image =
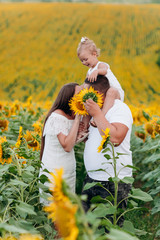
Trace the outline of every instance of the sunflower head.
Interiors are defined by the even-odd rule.
[[[83,115],[88,115],[88,113],[85,108],[83,103],[84,102],[80,100],[78,96],[79,95],[74,95],[76,96],[73,96],[69,103],[70,109],[74,112],[75,116],[76,114]]]
[[[71,99],[69,104],[72,111],[74,111],[75,114],[84,115],[88,115],[88,113],[85,108],[84,103],[88,99],[90,98],[97,103],[100,108],[102,107],[103,103],[103,99],[102,94],[101,94],[96,91],[95,91],[93,87],[88,88],[90,89],[84,88],[86,89],[83,89]]]
[[[63,169],[58,169],[57,171],[56,169],[56,174],[50,173],[53,177],[52,187],[50,189],[52,193],[53,197],[50,199],[51,201],[50,205],[45,207],[44,210],[49,213],[49,218],[52,218],[52,220],[56,226],[57,229],[59,234],[63,239],[70,240],[76,240],[79,232],[78,228],[76,224],[76,219],[77,205],[73,205],[69,198],[66,194],[64,190],[63,180],[62,175],[63,177]]]
[[[43,238],[39,235],[23,234],[21,235],[20,236],[19,240],[43,240]]]
[[[145,125],[145,130],[147,134],[151,135],[152,138],[155,138],[155,134],[154,125],[152,122],[147,122]]]
[[[100,145],[97,150],[99,152],[103,151],[101,150],[105,148],[106,148],[108,141],[110,137],[109,133],[110,129],[108,128],[107,127],[105,131],[103,130],[101,131],[105,134],[103,135],[102,136],[102,140]]]
[[[136,136],[143,140],[143,142],[145,142],[146,136],[145,132],[140,131],[136,131],[135,134]]]
[[[8,126],[9,122],[7,119],[0,119],[0,128],[2,131],[3,132],[8,130]]]
[[[38,136],[37,135],[35,132],[31,132],[27,130],[25,135],[24,136],[24,137],[26,140],[29,148],[33,148],[34,152],[36,150],[39,150],[40,146],[39,141],[37,139]]]
[[[8,164],[12,162],[12,159],[10,149],[9,151],[10,146],[5,136],[4,137],[0,137],[0,162],[1,164],[8,163]]]

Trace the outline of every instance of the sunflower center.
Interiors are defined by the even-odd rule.
[[[81,102],[77,101],[76,104],[77,109],[82,110],[84,110],[83,104]]]
[[[99,101],[98,100],[98,98],[95,93],[91,92],[86,93],[83,97],[83,102],[87,102],[85,101],[90,98],[95,102]]]

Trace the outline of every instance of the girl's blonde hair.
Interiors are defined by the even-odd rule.
[[[86,49],[90,51],[90,53],[96,52],[97,56],[97,58],[100,54],[100,49],[97,48],[96,45],[93,40],[90,40],[90,39],[86,37],[82,37],[81,40],[81,41],[78,46],[77,51],[77,55],[79,56],[82,50]]]

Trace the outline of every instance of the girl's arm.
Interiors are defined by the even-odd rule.
[[[94,70],[88,77],[88,79],[91,83],[92,82],[96,81],[98,75],[106,75],[107,73],[108,68],[106,64],[105,63],[101,63],[98,65],[98,69]]]
[[[79,125],[81,117],[82,116],[77,114],[75,118],[71,129],[68,135],[67,136],[62,133],[59,133],[57,136],[60,143],[66,152],[70,152],[74,146],[76,141]]]

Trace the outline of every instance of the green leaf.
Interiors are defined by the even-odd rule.
[[[29,185],[27,184],[22,181],[16,179],[12,179],[10,182],[10,184],[15,185],[19,185],[23,187],[27,187]]]
[[[20,205],[16,205],[16,209],[18,213],[22,216],[26,216],[28,214],[32,215],[36,215],[36,212],[34,211],[34,207],[24,202],[20,202]]]
[[[106,199],[101,197],[101,196],[98,195],[96,196],[91,199],[91,203],[101,203],[99,202],[104,203],[108,202]]]
[[[128,155],[130,154],[122,153],[118,153],[117,151],[117,154],[118,156],[123,155]]]
[[[134,234],[135,234],[135,229],[131,221],[129,221],[125,220],[123,224],[123,229],[128,232]]]
[[[38,182],[37,186],[43,190],[44,191],[48,191],[49,189],[50,188],[45,185],[39,182]]]
[[[28,233],[28,231],[22,228],[18,227],[17,227],[14,225],[10,225],[6,223],[0,223],[0,229],[4,229],[5,230],[8,232],[24,233]]]
[[[105,153],[109,151],[111,152],[111,149],[110,148],[106,148],[101,152],[104,153]]]
[[[21,220],[18,220],[14,221],[16,220],[12,218],[9,220],[9,224],[11,225],[15,225],[13,226],[17,227],[21,229],[25,229],[23,230],[29,231],[29,233],[36,234],[39,232],[36,230],[31,222],[23,220],[19,219]]]
[[[34,178],[34,174],[33,174],[29,171],[25,171],[22,173],[22,177],[24,181],[31,182]]]
[[[110,232],[107,236],[109,240],[138,240],[138,238],[127,233],[121,230],[115,229],[112,228],[110,231]]]
[[[141,200],[146,202],[154,200],[152,198],[148,193],[144,192],[140,189],[132,189],[132,194],[129,194],[129,198],[130,197]]]
[[[139,236],[146,236],[144,235],[149,234],[151,233],[149,233],[144,230],[136,229],[135,227],[135,234]],[[151,234],[151,235],[152,235],[153,234]]]
[[[85,185],[83,189],[83,190],[87,190],[94,186],[98,185],[98,182],[91,182],[93,183],[89,183],[85,184]],[[100,183],[99,182],[99,184],[100,184]]]
[[[27,170],[33,172],[35,171],[35,168],[32,166],[28,166],[28,168],[27,166],[25,170]]]
[[[100,203],[102,204],[97,205],[99,206],[97,207],[93,210],[93,212],[96,216],[97,217],[105,217],[107,215],[114,214],[116,211],[116,207],[112,206],[108,207],[105,206],[107,205]]]
[[[49,224],[45,223],[43,227],[44,227],[44,228],[48,233],[52,233],[53,229],[52,228]]]
[[[130,165],[125,165],[121,163],[122,166],[132,168],[132,169],[140,171],[141,170],[137,167]]]
[[[156,199],[154,201],[155,206],[152,208],[151,213],[154,214],[160,212],[160,198]]]
[[[134,180],[134,178],[132,177],[123,177],[125,178],[121,179],[121,181],[127,184],[133,184]]]
[[[104,157],[108,160],[112,159],[110,158],[112,157],[108,154],[104,154]]]
[[[5,172],[9,169],[10,165],[8,164],[4,165],[1,165],[0,168],[0,176],[2,174],[3,176],[4,172]]]
[[[146,113],[143,109],[142,111],[143,115],[147,120],[148,122],[151,118],[148,113]]]

